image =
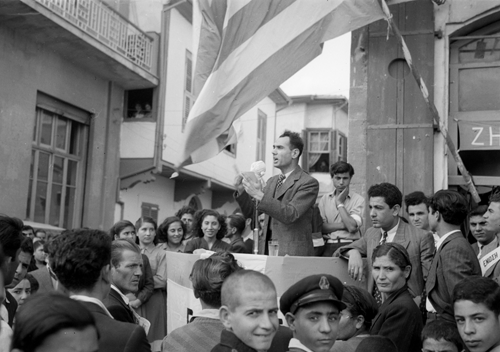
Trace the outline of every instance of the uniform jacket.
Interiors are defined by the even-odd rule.
[[[482,276],[491,278],[500,283],[500,261],[493,266],[489,269],[488,268],[487,272]],[[496,249],[500,244],[500,234],[497,234],[496,237],[497,240],[483,247],[481,254],[481,258],[485,257],[488,253]],[[478,243],[473,243],[472,247],[477,257],[478,253],[479,255],[479,250]]]
[[[283,256],[287,254],[293,256],[312,256],[314,252],[312,238],[312,224],[313,206],[317,198],[319,187],[319,182],[297,166],[278,189],[276,189],[279,176],[274,176],[269,179],[263,191],[264,195],[257,208],[259,212],[266,214],[263,232],[263,236],[259,238],[259,254],[265,254],[265,241],[269,240],[267,230],[270,226],[274,237],[278,239],[279,247],[278,255]],[[236,197],[236,199],[246,218],[254,217],[254,203],[248,193],[244,192]]]
[[[113,289],[111,289],[108,296],[107,302],[105,302],[106,307],[111,314],[116,320],[129,323],[136,324],[135,318],[130,306],[125,303],[120,295]]]
[[[458,282],[467,277],[476,275],[481,277],[481,271],[477,257],[472,248],[461,232],[455,232],[445,239],[434,257],[426,284],[426,291],[431,304],[442,319],[454,323],[453,309],[452,304],[452,295],[453,289]]]
[[[380,335],[390,338],[395,344],[399,351],[412,352],[421,352],[421,332],[423,328],[422,315],[419,309],[415,304],[411,296],[408,291],[407,286],[404,287],[390,295],[384,303],[379,307],[379,312],[374,318],[370,332],[371,335]]]
[[[143,328],[135,324],[126,323],[111,319],[105,312],[103,309],[96,304],[89,302],[79,302],[82,304],[89,310],[94,317],[98,331],[100,336],[99,341],[99,352],[150,352],[151,348]]]
[[[427,232],[405,223],[404,221],[400,220],[393,242],[401,244],[408,252],[412,266],[411,274],[407,283],[412,296],[420,296],[425,286],[425,280],[428,275],[435,250],[434,240],[431,233]],[[356,249],[360,252],[362,257],[366,257],[368,262],[367,285],[368,291],[372,292],[374,283],[371,263],[373,250],[378,246],[382,236],[380,228],[375,228],[371,227],[366,232],[364,236],[351,244],[340,248],[334,255],[335,256],[339,254],[344,255],[351,249]]]

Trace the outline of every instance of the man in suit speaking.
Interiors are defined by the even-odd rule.
[[[267,182],[266,186],[262,189],[260,183],[256,183],[239,175],[234,179],[237,190],[235,197],[246,218],[253,216],[255,205],[251,198],[258,200],[257,211],[266,214],[263,230],[263,235],[259,240],[259,254],[268,254],[268,240],[278,240],[278,255],[307,256],[314,255],[312,236],[312,222],[313,206],[318,196],[319,186],[318,181],[302,170],[298,163],[304,147],[304,143],[298,133],[286,131],[273,144],[273,166],[280,170],[281,174],[271,177]]]

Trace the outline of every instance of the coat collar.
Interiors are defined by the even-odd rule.
[[[300,166],[297,166],[292,172],[286,179],[285,181],[277,191],[274,198],[278,198],[282,196],[288,189],[292,187],[297,180],[299,180],[303,172]],[[274,187],[275,186],[277,185],[278,177],[275,177]]]
[[[381,313],[383,313],[384,312],[386,307],[387,307],[392,303],[400,296],[406,292],[408,292],[408,286],[406,285],[400,289],[391,294],[383,303],[378,309],[378,313],[372,322],[372,326],[374,326],[377,320],[381,317]]]

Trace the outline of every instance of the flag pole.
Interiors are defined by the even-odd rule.
[[[393,31],[397,40],[401,45],[405,59],[415,80],[421,91],[424,99],[427,105],[430,110],[434,120],[439,127],[439,131],[445,139],[448,148],[453,157],[469,191],[476,202],[479,203],[481,200],[473,181],[472,177],[466,168],[445,126],[442,121],[435,105],[429,98],[428,90],[424,81],[418,69],[413,63],[410,52],[400,31],[393,19],[393,17],[385,0],[380,0],[383,12],[386,16],[386,20]]]

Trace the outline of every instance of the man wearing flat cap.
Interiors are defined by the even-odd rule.
[[[280,310],[285,316],[288,324],[293,333],[294,338],[290,341],[289,348],[289,352],[328,352],[333,345],[337,337],[339,316],[341,312],[346,306],[342,301],[343,287],[342,283],[336,277],[325,274],[319,274],[306,277],[290,287],[282,296],[280,300]]]

